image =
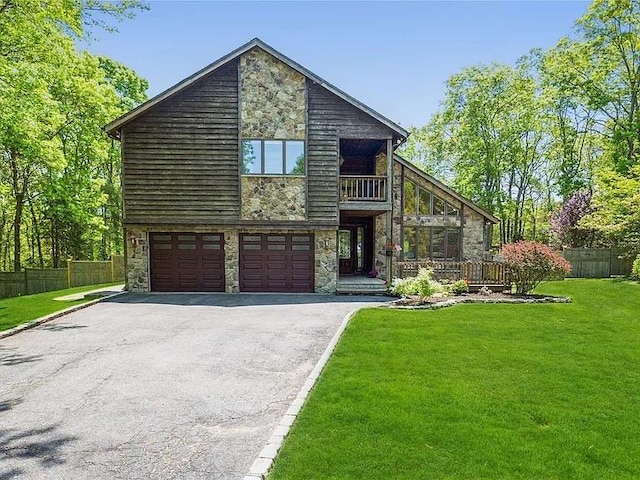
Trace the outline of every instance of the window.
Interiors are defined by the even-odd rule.
[[[405,181],[404,190],[404,213],[408,215],[413,215],[417,214],[416,202],[415,198],[416,194],[416,187],[413,183],[409,181]]]
[[[432,216],[459,216],[459,209],[455,207],[426,189],[418,186],[409,180],[405,180],[404,185],[404,215]]]
[[[460,260],[460,228],[456,227],[404,227],[403,232],[403,245],[404,259],[408,261],[441,260]]]
[[[242,167],[242,173],[247,174],[299,175],[305,175],[305,151],[304,141],[292,140],[243,140],[242,143],[243,162]]]

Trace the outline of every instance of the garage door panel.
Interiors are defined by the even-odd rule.
[[[307,234],[240,234],[240,290],[246,292],[314,292],[314,261],[313,248],[314,236]]]
[[[224,269],[224,242],[222,234],[168,233],[149,233],[150,239],[150,261],[151,291],[224,291],[225,280]]]

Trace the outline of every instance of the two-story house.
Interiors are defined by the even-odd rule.
[[[129,291],[335,292],[341,276],[365,275],[375,270],[385,280],[393,275],[394,262],[435,259],[452,260],[483,260],[494,217],[393,153],[409,132],[256,38],[107,125],[104,130],[121,141],[127,281]]]

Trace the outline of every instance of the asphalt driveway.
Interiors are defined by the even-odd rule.
[[[311,371],[346,314],[362,306],[383,300],[379,297],[340,297],[321,295],[152,295],[125,295],[84,309],[20,334],[0,340],[0,478],[55,479],[242,479]]]

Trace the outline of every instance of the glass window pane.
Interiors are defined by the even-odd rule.
[[[404,214],[409,215],[416,215],[416,201],[415,194],[416,196],[415,186],[411,181],[406,180],[404,184]]]
[[[300,141],[285,141],[286,159],[286,174],[302,175],[305,174],[304,142]]]
[[[246,140],[242,142],[243,158],[242,173],[261,173],[261,163],[262,159],[261,152],[261,141],[257,140]]]
[[[446,244],[446,258],[449,260],[459,260],[459,237],[460,239],[459,229],[447,229]]]
[[[338,233],[338,238],[339,258],[343,259],[347,259],[351,258],[351,230],[340,230]]]
[[[434,195],[433,202],[433,215],[445,215],[445,203],[442,199],[435,196]]]
[[[283,174],[283,141],[264,141],[265,161],[265,169],[264,173],[273,174]]]
[[[403,232],[403,251],[405,260],[416,260],[416,229],[413,227],[404,227]]]
[[[458,216],[459,214],[459,212],[457,208],[448,203],[446,203],[446,215],[451,216]]]
[[[430,252],[431,242],[431,228],[420,228],[418,231],[418,260],[427,260],[431,258]]]
[[[421,188],[419,190],[419,206],[418,204],[419,209],[418,214],[421,215],[431,215],[431,193]]]
[[[435,260],[441,260],[445,258],[445,237],[446,229],[444,228],[434,227],[432,234],[432,258]]]

